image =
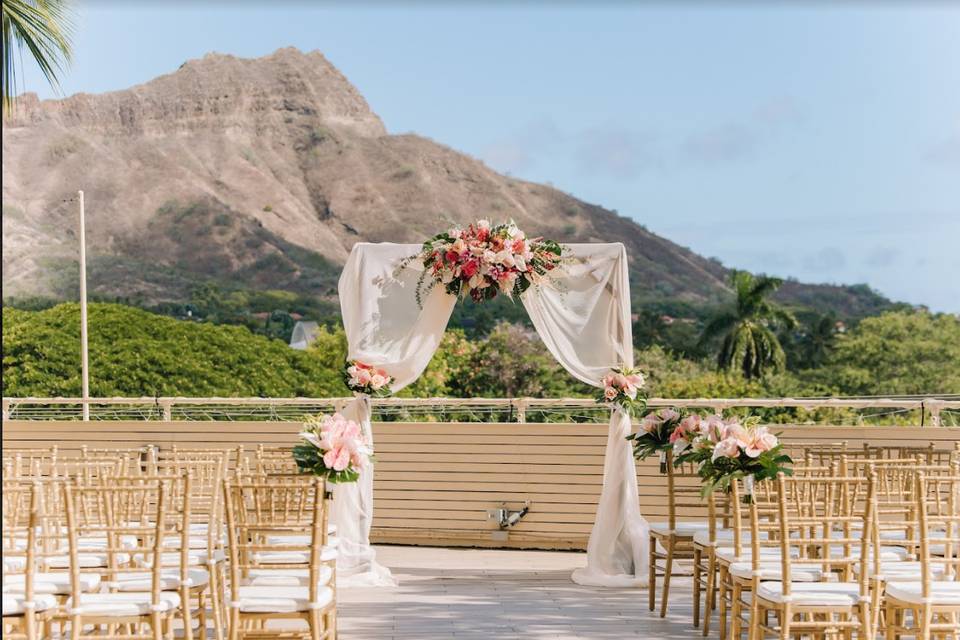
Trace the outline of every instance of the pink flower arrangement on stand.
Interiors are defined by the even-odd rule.
[[[325,477],[330,483],[355,482],[359,477],[360,472],[373,462],[373,452],[369,440],[363,433],[362,429],[356,421],[350,420],[338,413],[311,418],[304,423],[300,436],[302,442],[294,447],[293,455],[301,472]]]
[[[759,424],[759,418],[751,417],[742,422],[736,416],[725,420],[717,415],[694,418],[692,414],[683,420],[670,437],[673,443],[675,464],[690,462],[698,463],[698,473],[703,481],[703,491],[705,495],[717,489],[727,491],[734,480],[742,478],[748,483],[747,499],[749,500],[753,482],[774,478],[780,471],[790,475],[792,459],[783,452],[783,447],[777,435],[771,432],[768,427]]]
[[[666,455],[667,450],[671,448],[677,429],[689,418],[684,418],[680,412],[671,408],[663,408],[656,411],[651,411],[640,420],[638,432],[630,434],[627,439],[633,441],[634,455],[638,460],[643,460],[654,454],[658,454],[660,461],[660,473],[666,473],[667,460]]]

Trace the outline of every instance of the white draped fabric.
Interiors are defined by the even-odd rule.
[[[353,249],[338,283],[343,320],[349,346],[347,357],[384,368],[395,379],[394,392],[419,378],[439,345],[456,300],[439,287],[433,287],[419,308],[414,291],[423,267],[415,260],[403,270],[396,270],[403,259],[418,252],[420,244],[358,243]],[[569,244],[571,260],[542,285],[530,288],[521,299],[546,347],[571,374],[586,383],[598,387],[600,378],[613,368],[633,365],[627,260],[623,244]],[[639,511],[636,474],[627,436],[630,430],[630,416],[616,409],[611,416],[604,470],[604,482],[595,522],[588,545],[587,567],[574,572],[573,579],[578,584],[608,586],[643,586],[646,582],[647,526]],[[340,537],[339,584],[394,585],[390,571],[378,564],[369,543],[373,498],[373,469],[362,473],[359,482],[336,487],[332,517]],[[372,438],[370,399],[360,396],[345,409],[347,417],[357,420]]]
[[[398,273],[397,267],[403,259],[417,252],[419,245],[384,243],[380,244],[358,243],[353,247],[338,284],[342,317],[348,344],[348,360],[357,360],[384,368],[394,379],[392,390],[396,392],[417,379],[426,367],[441,341],[457,298],[434,286],[423,302],[422,310],[417,303],[414,291],[423,267],[416,261]],[[395,585],[390,571],[377,562],[369,538],[373,515],[373,469],[368,468],[355,483],[335,485],[331,521],[336,524],[340,544],[337,565],[338,585]],[[370,399],[360,395],[345,408],[344,417],[356,420],[373,443]]]
[[[555,358],[576,378],[593,386],[600,386],[601,378],[618,366],[633,367],[633,352],[627,257],[622,243],[569,245],[573,260],[563,268],[563,273],[542,286],[530,289],[523,295],[523,303],[542,340]],[[588,544],[587,567],[574,572],[573,579],[577,584],[599,586],[644,586],[647,581],[648,525],[640,514],[636,471],[629,442],[625,439],[631,428],[630,416],[616,408],[611,413],[605,457],[603,485],[595,521]]]

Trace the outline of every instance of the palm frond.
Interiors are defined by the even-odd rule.
[[[72,11],[67,0],[2,0],[3,56],[3,75],[2,82],[4,115],[10,112],[17,90],[17,75],[16,52],[26,48],[52,87],[59,91],[59,75],[72,57],[71,39],[73,27]]]

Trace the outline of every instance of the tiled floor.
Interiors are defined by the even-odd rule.
[[[691,625],[690,578],[676,578],[671,586],[670,610],[665,620],[647,610],[647,590],[589,588],[574,584],[569,578],[572,571],[586,562],[584,553],[455,549],[377,546],[379,561],[391,569],[401,584],[395,588],[341,588],[339,594],[340,631],[342,640],[355,640],[495,638],[612,640],[624,638],[676,639],[693,640],[702,637]]]

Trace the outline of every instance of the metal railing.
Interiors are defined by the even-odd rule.
[[[83,399],[74,397],[29,398],[2,398],[3,419],[36,420],[63,420],[82,419],[86,405],[91,420],[296,420],[304,415],[341,410],[351,398],[254,398],[120,397]],[[816,424],[819,417],[841,416],[848,423],[863,424],[871,420],[894,417],[924,426],[960,426],[960,395],[931,397],[904,396],[891,398],[842,397],[832,398],[708,398],[683,399],[653,398],[647,402],[650,407],[677,407],[725,412],[750,409],[764,412],[769,416],[779,414],[797,423]],[[412,420],[418,417],[428,420],[549,422],[560,416],[565,421],[604,421],[609,411],[604,405],[589,398],[381,398],[372,400],[376,420]]]

